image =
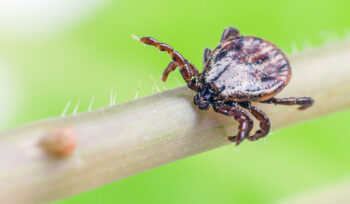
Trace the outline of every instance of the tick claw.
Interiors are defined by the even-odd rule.
[[[228,137],[228,140],[237,144],[235,145],[237,146],[244,140],[239,139],[237,136],[232,136]]]
[[[232,136],[228,137],[228,140],[232,142],[236,142],[236,136]]]

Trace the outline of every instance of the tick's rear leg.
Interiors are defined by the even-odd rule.
[[[169,73],[175,70],[178,65],[180,69],[180,72],[183,78],[187,83],[188,87],[194,90],[198,90],[198,84],[196,80],[196,78],[198,74],[198,70],[190,63],[186,59],[182,57],[182,55],[173,49],[170,45],[163,43],[161,43],[154,39],[150,37],[143,37],[139,39],[137,37],[133,37],[136,39],[145,44],[151,45],[157,47],[159,50],[168,52],[173,61],[168,66],[165,70],[161,79],[165,82]]]
[[[259,121],[260,121],[260,129],[256,131],[257,132],[253,135],[248,137],[247,139],[251,141],[254,141],[266,136],[269,132],[270,128],[270,121],[268,117],[267,117],[265,113],[256,107],[253,106],[252,107],[250,102],[240,102],[239,105],[249,110],[252,115]]]
[[[213,106],[214,110],[219,113],[221,113],[228,116],[233,116],[235,120],[239,123],[238,130],[238,132],[236,136],[232,136],[228,138],[231,142],[236,142],[236,145],[239,145],[243,140],[249,136],[250,132],[253,127],[253,121],[249,115],[245,110],[239,109],[237,105],[235,104],[230,106],[228,105]]]
[[[299,110],[303,110],[313,105],[314,101],[312,98],[308,97],[297,97],[299,98],[294,97],[291,97],[287,98],[272,98],[268,100],[260,102],[263,103],[271,103],[283,105],[300,105]]]
[[[211,50],[209,48],[205,48],[204,50],[203,57],[203,65],[205,66],[210,57],[211,53]]]
[[[222,42],[228,40],[228,39],[239,35],[239,30],[233,27],[228,27],[223,31],[222,36],[220,42]]]
[[[266,136],[269,133],[270,129],[270,121],[269,119],[264,112],[257,108],[253,106],[251,106],[250,111],[255,118],[260,121],[260,130],[257,130],[255,134],[251,136],[250,135],[247,139],[251,141],[254,141]]]

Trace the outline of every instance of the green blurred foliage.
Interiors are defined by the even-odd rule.
[[[235,25],[243,34],[260,36],[273,42],[287,52],[291,52],[291,46],[294,42],[301,50],[306,43],[315,46],[325,43],[321,36],[324,31],[341,38],[346,29],[350,28],[350,2],[346,0],[307,1],[303,0],[269,0],[225,1],[221,0],[189,1],[184,0],[172,1],[156,0],[152,1],[114,0],[102,9],[66,30],[47,37],[31,40],[8,40],[2,37],[2,54],[12,63],[20,88],[20,103],[18,104],[16,117],[9,127],[13,127],[35,120],[60,115],[68,100],[73,100],[73,105],[81,98],[80,112],[86,111],[92,95],[96,97],[94,109],[108,105],[111,87],[117,89],[117,103],[133,100],[140,80],[141,82],[140,97],[151,94],[153,84],[150,75],[160,83],[159,79],[163,69],[171,59],[167,54],[158,52],[155,48],[145,47],[131,38],[131,33],[140,36],[151,36],[163,42],[169,43],[200,69],[202,65],[202,50],[206,47],[214,48],[218,43],[222,31],[226,26]],[[217,149],[160,167],[73,197],[62,200],[57,203],[179,203],[268,203],[329,183],[346,178],[350,176],[349,148],[350,142],[349,111],[345,111],[277,131],[265,141],[242,144],[237,151],[233,145]],[[175,78],[181,79],[179,73],[173,73],[164,87],[171,88],[178,86]]]

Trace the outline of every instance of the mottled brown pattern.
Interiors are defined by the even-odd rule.
[[[238,101],[254,100],[258,101],[270,98],[277,94],[283,87],[287,85],[291,76],[291,71],[288,60],[285,56],[276,46],[269,42],[253,36],[238,36],[225,41],[212,51],[212,55],[205,67],[203,73],[204,82],[211,85],[213,89],[220,90],[220,92],[216,99],[222,99]]]

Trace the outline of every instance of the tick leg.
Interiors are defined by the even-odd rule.
[[[162,79],[165,82],[169,73],[174,70],[178,65],[180,69],[180,72],[183,78],[187,83],[188,87],[192,89],[197,90],[198,86],[199,86],[197,81],[196,78],[199,74],[198,70],[192,65],[189,61],[182,57],[182,55],[173,49],[170,45],[163,43],[161,43],[154,39],[150,37],[142,37],[139,41],[145,44],[151,45],[157,47],[159,50],[168,52],[173,61],[177,63],[175,67],[175,63],[170,63],[166,69],[163,74]]]
[[[248,137],[247,139],[251,141],[253,141],[266,136],[269,132],[270,128],[270,123],[269,119],[264,112],[253,106],[252,107],[250,102],[239,102],[238,104],[249,111],[256,119],[260,121],[260,129],[253,135]]]
[[[203,65],[205,66],[210,57],[211,53],[211,50],[209,48],[205,48],[204,50],[203,57]]]
[[[169,73],[173,71],[179,66],[177,62],[173,61],[171,61],[166,68],[163,73],[162,77],[162,81],[164,82],[166,81],[169,74]]]
[[[263,103],[271,103],[283,105],[300,105],[299,110],[303,110],[313,105],[314,101],[312,98],[308,97],[297,97],[299,98],[294,97],[290,97],[288,98],[272,98],[265,101],[260,102]]]
[[[234,115],[235,121],[236,119],[238,122],[238,118],[242,116],[239,115],[243,115],[245,118],[241,124],[241,122],[239,123],[238,132],[237,136],[229,137],[227,138],[232,142],[236,142],[236,145],[239,145],[245,138],[249,138],[250,133],[254,125],[253,121],[249,113],[244,110],[240,109],[238,109],[240,113],[239,112],[238,117],[235,117]],[[244,127],[247,126],[246,128]],[[240,133],[241,132],[243,133]]]
[[[220,42],[222,42],[228,40],[228,39],[239,35],[239,30],[233,27],[228,27],[223,31],[222,36]]]
[[[259,121],[260,121],[260,129],[256,131],[257,132],[253,135],[248,137],[247,139],[250,141],[254,141],[266,136],[269,132],[270,128],[270,121],[269,119],[264,112],[257,108],[253,106],[250,106],[250,111],[253,116]]]
[[[227,106],[229,105],[221,105],[219,106],[213,106],[214,110],[219,113],[221,113],[228,116],[233,116],[235,120],[239,123],[238,130],[238,132],[236,136],[231,137],[227,138],[232,142],[236,142],[236,145],[239,145],[243,140],[249,136],[250,132],[253,127],[253,121],[249,115],[245,110],[239,109],[237,105]]]

